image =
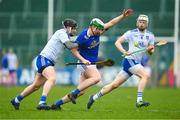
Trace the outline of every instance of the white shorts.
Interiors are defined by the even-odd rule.
[[[137,71],[141,68],[143,68],[143,66],[139,63],[136,61],[132,59],[126,59],[128,58],[124,59],[122,64],[123,68],[123,69],[118,73],[122,75],[122,74],[127,76],[128,77],[132,76],[132,75],[137,73]]]
[[[96,65],[77,65],[77,69],[81,72],[81,74],[85,72],[88,68],[96,68],[97,70]]]

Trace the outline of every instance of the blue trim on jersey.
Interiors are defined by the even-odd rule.
[[[140,64],[138,62],[132,59],[129,59],[125,58],[122,63],[123,69],[123,70],[130,76],[134,75],[129,71],[129,67],[130,68],[135,65]]]
[[[137,28],[130,30],[132,32],[139,32],[139,29]],[[154,35],[152,32],[146,29],[146,33],[148,33]]]
[[[52,61],[45,57],[40,55],[39,54],[36,60],[36,64],[38,71],[37,69],[38,73],[42,73],[42,72],[46,67],[50,66],[54,66],[54,63]]]
[[[101,36],[88,36],[87,33],[88,29],[85,29],[77,38],[75,42],[79,44],[79,51],[80,53],[83,57],[91,62],[97,62],[98,58],[98,53],[100,41],[99,38]]]
[[[131,30],[131,32],[138,32],[138,31],[137,27],[136,29]]]

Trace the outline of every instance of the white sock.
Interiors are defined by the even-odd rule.
[[[142,92],[138,92],[137,95],[137,102],[143,101],[142,97],[143,95],[143,93]]]
[[[45,103],[45,101],[41,101],[40,100],[39,105]]]
[[[137,102],[143,101],[142,97],[138,97],[137,100]]]
[[[101,92],[96,93],[93,97],[93,100],[97,100],[99,98],[103,96]]]

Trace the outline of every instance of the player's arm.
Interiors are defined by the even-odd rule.
[[[65,41],[67,42],[63,43],[66,48],[70,50],[74,48],[77,48],[78,46],[78,44],[72,41]]]
[[[84,40],[83,42],[83,35],[80,34],[76,39],[74,43],[78,45],[78,46],[71,49],[72,54],[83,63],[86,64],[91,64],[91,62],[87,60],[82,56],[80,54],[78,50],[78,48],[82,43],[83,45]]]
[[[152,55],[153,54],[155,49],[153,48],[155,48],[154,45],[155,38],[153,34],[152,35],[150,38],[152,40],[150,41],[148,46],[146,50],[149,55]]]
[[[83,63],[86,64],[91,64],[88,60],[84,59],[79,53],[78,50],[78,46],[79,46],[77,42],[70,41],[70,40],[67,35],[68,34],[59,34],[59,38],[65,47],[71,51],[73,55]]]
[[[78,47],[74,48],[72,48],[71,51],[73,55],[83,63],[86,64],[91,64],[91,62],[87,60],[83,57],[81,56],[78,50]]]
[[[125,37],[121,36],[122,37],[119,37],[115,43],[115,45],[119,51],[125,55],[131,55],[131,52],[127,51],[123,48],[122,43],[126,42],[125,41]]]
[[[154,52],[154,45],[149,45],[146,50],[149,55],[152,55]]]
[[[128,10],[124,10],[122,14],[114,18],[105,24],[104,29],[107,30],[114,26],[115,25],[119,22],[123,20],[123,19],[127,17],[133,13],[133,10],[131,9],[126,9]]]

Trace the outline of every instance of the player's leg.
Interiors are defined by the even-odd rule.
[[[34,82],[23,90],[20,94],[21,95],[18,95],[13,99],[11,101],[12,104],[16,110],[18,110],[20,105],[20,103],[23,99],[25,97],[29,95],[40,88],[40,86],[44,84],[45,80],[45,79],[41,74],[37,73],[35,77],[35,78]]]
[[[59,100],[51,106],[51,109],[56,110],[61,110],[61,105],[65,104],[71,101],[68,96],[68,94],[66,95],[61,99]],[[82,73],[80,77],[79,84],[80,84],[86,79],[87,79],[83,73]],[[78,97],[82,96],[84,93],[84,91],[81,91],[78,95]]]
[[[9,85],[9,70],[7,69],[2,69],[2,74],[1,79],[2,77],[1,81],[2,79],[2,84],[5,85]]]
[[[122,70],[121,72],[120,70],[120,72],[116,77],[113,82],[103,87],[99,92],[94,95],[91,95],[87,104],[87,107],[89,110],[95,101],[96,100],[98,99],[106,94],[110,93],[111,91],[117,88],[127,80],[129,76],[127,73]]]
[[[145,106],[149,106],[150,104],[150,103],[143,101],[143,92],[146,86],[148,80],[150,76],[149,75],[144,68],[145,67],[140,67],[135,74],[140,77],[140,80],[138,85],[137,96],[136,106],[139,107]]]
[[[76,101],[75,101],[78,95],[78,93],[79,95],[81,91],[83,91],[93,85],[97,83],[101,80],[101,76],[99,72],[96,67],[97,66],[92,65],[92,66],[87,67],[84,73],[84,74],[87,79],[83,80],[73,92],[68,95],[68,96],[71,100],[73,104],[76,104]]]
[[[37,107],[38,110],[43,110],[41,109],[47,110],[51,109],[49,108],[51,107],[47,106],[46,101],[48,95],[50,91],[55,84],[56,78],[56,74],[55,70],[53,66],[49,66],[47,67],[43,70],[42,74],[46,79],[45,83],[43,87],[43,90],[42,95],[40,99],[39,105]]]
[[[17,78],[16,71],[17,70],[13,71],[11,75],[12,75],[12,82],[11,80],[12,83],[10,84],[15,85],[16,85],[17,81]]]

